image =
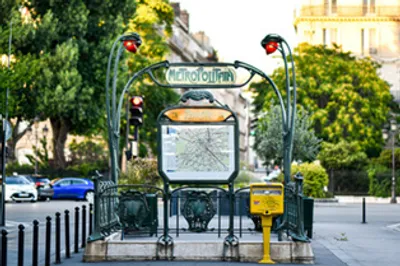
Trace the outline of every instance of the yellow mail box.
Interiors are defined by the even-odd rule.
[[[284,213],[284,191],[282,183],[257,183],[250,185],[250,213],[258,215],[280,215]]]

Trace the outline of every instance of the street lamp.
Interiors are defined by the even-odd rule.
[[[283,138],[284,148],[283,152],[284,158],[284,177],[285,183],[289,183],[290,179],[290,171],[292,158],[293,140],[294,132],[295,128],[296,98],[296,89],[295,70],[295,66],[293,56],[289,45],[284,38],[279,35],[275,34],[269,34],[261,41],[261,45],[265,50],[268,56],[278,50],[281,53],[284,64],[285,70],[286,92],[287,92],[286,99],[286,115],[284,112],[284,107],[281,105],[283,117],[287,116],[283,125],[284,139]],[[292,80],[292,86],[291,88],[289,71],[287,59],[287,55],[285,49],[285,45],[291,62]],[[291,102],[291,95],[290,91],[292,91],[293,100]]]
[[[39,118],[37,117],[36,116],[34,120],[35,136],[35,167],[34,174],[37,175],[38,173],[38,142],[39,136],[38,138],[39,128]],[[45,125],[42,129],[42,134],[45,139],[49,130],[47,127],[47,125]],[[32,134],[32,129],[33,128],[29,127],[27,129],[29,136]]]
[[[124,49],[135,54],[142,43],[140,36],[136,33],[127,33],[117,38],[112,47],[110,53],[107,67],[106,78],[106,86],[105,90],[106,94],[106,101],[107,123],[109,142],[110,157],[111,163],[111,180],[117,183],[118,168],[118,164],[117,162],[119,154],[119,134],[118,134],[120,126],[119,115],[122,104],[116,105],[117,91],[118,67],[119,61]],[[119,46],[114,61],[114,66],[112,78],[112,90],[110,90],[110,78],[112,63],[114,57],[115,49],[119,42]]]
[[[397,124],[395,120],[390,120],[390,131],[383,131],[383,137],[386,141],[389,137],[390,134],[392,139],[391,138],[392,145],[391,143],[392,153],[392,168],[391,197],[390,203],[394,204],[397,203],[396,194],[396,185],[395,166],[395,137],[397,130]]]

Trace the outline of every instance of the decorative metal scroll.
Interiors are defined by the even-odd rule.
[[[184,217],[189,225],[189,231],[198,232],[202,232],[207,231],[208,225],[209,223],[216,213],[216,209],[215,209],[212,201],[209,194],[203,191],[192,191],[187,194],[187,199],[181,208],[181,213],[182,211]]]
[[[205,99],[209,101],[209,103],[213,103],[214,101],[214,97],[210,92],[202,90],[200,91],[192,90],[194,91],[190,91],[186,92],[181,96],[180,101],[182,102],[186,102],[190,99],[196,101],[200,101]]]
[[[144,194],[138,191],[134,190],[127,190],[129,191],[122,192],[120,198],[118,207],[118,211],[120,219],[121,224],[124,230],[130,230],[136,231],[140,230],[143,226],[146,219],[149,215],[150,211],[146,198]]]

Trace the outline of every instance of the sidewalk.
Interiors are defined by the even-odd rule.
[[[61,265],[74,266],[84,266],[99,265],[106,266],[104,265],[127,266],[164,266],[168,265],[175,266],[199,266],[197,265],[206,266],[218,266],[233,265],[237,266],[242,265],[255,266],[261,264],[255,263],[221,262],[190,261],[143,261],[111,262],[89,263],[82,263],[82,253],[78,254],[73,254],[73,258],[69,259],[64,259]],[[312,245],[316,257],[316,261],[314,265],[329,266],[346,266],[346,264],[341,261],[331,252],[326,248],[318,241],[314,241]],[[291,265],[292,266],[295,264],[276,264],[275,265],[287,266]]]
[[[362,214],[361,204],[346,204],[338,206],[318,206],[315,208],[314,235],[315,239],[345,263],[350,266],[374,266],[378,265],[391,266],[399,266],[400,254],[398,246],[400,242],[400,204],[367,204],[366,211],[366,224],[361,223]]]

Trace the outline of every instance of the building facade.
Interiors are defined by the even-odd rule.
[[[169,45],[171,49],[171,52],[167,59],[171,62],[219,62],[214,48],[212,47],[210,39],[205,32],[201,31],[194,34],[190,33],[190,15],[186,10],[182,10],[179,3],[170,3],[174,9],[175,17],[172,36],[169,40]],[[228,105],[237,115],[239,121],[240,137],[240,160],[244,162],[249,162],[249,120],[248,118],[249,114],[248,101],[246,100],[238,89],[212,89],[211,92],[218,101],[225,105]]]
[[[306,42],[314,45],[323,44],[330,47],[335,43],[343,48],[344,51],[351,51],[354,55],[362,57],[367,55],[382,64],[380,73],[382,78],[386,80],[391,86],[391,91],[396,101],[400,103],[400,0],[300,0],[301,3],[295,11],[294,24],[296,30],[299,43]]]

